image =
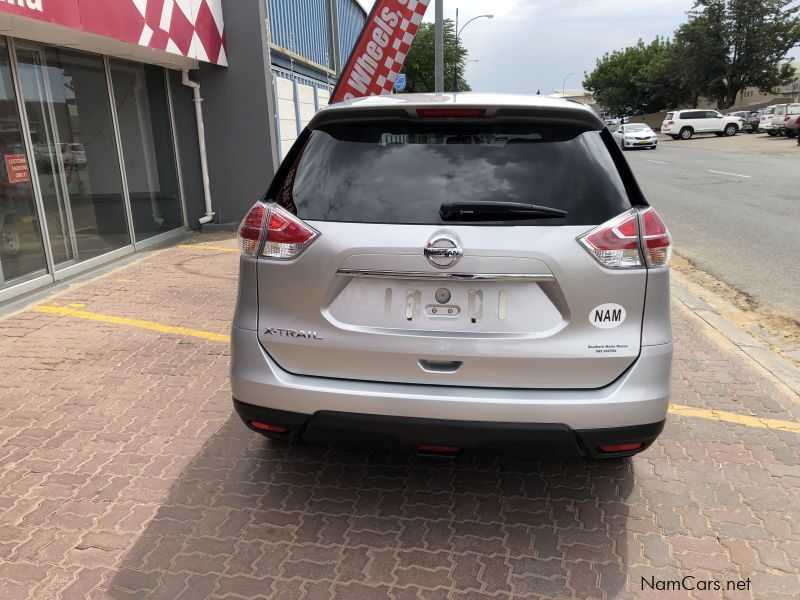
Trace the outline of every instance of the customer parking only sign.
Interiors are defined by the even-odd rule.
[[[387,94],[391,93],[430,1],[431,0],[378,0],[369,16],[359,39],[343,71],[339,81],[332,95],[331,103],[360,97]]]

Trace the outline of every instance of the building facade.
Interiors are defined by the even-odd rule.
[[[0,169],[0,302],[152,246],[192,229],[233,225],[264,192],[280,160],[314,112],[326,104],[337,77],[367,18],[355,0],[54,0],[3,0],[0,4]]]

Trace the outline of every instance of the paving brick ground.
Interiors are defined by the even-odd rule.
[[[226,344],[28,311],[0,322],[0,598],[183,598],[392,599],[557,598],[797,598],[800,593],[800,435],[709,420],[672,416],[658,444],[630,462],[516,461],[489,457],[442,462],[381,453],[355,453],[323,447],[281,447],[252,434],[232,415],[227,378],[229,354]],[[235,297],[237,254],[175,247],[46,302],[85,310],[226,333]],[[800,401],[745,359],[725,348],[693,314],[675,305],[674,403],[797,421]],[[655,584],[686,577],[697,586],[701,580],[749,583],[749,591],[651,591],[642,578]]]

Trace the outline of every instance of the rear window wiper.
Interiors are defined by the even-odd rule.
[[[565,211],[553,208],[523,203],[495,201],[464,201],[458,202],[443,203],[439,211],[441,219],[445,221],[498,221],[514,219],[524,220],[531,219],[564,218],[569,214]]]

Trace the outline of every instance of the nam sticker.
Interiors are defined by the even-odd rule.
[[[605,329],[611,329],[619,326],[626,320],[626,310],[620,305],[612,303],[608,303],[598,306],[590,311],[589,320],[592,325],[598,328]]]

